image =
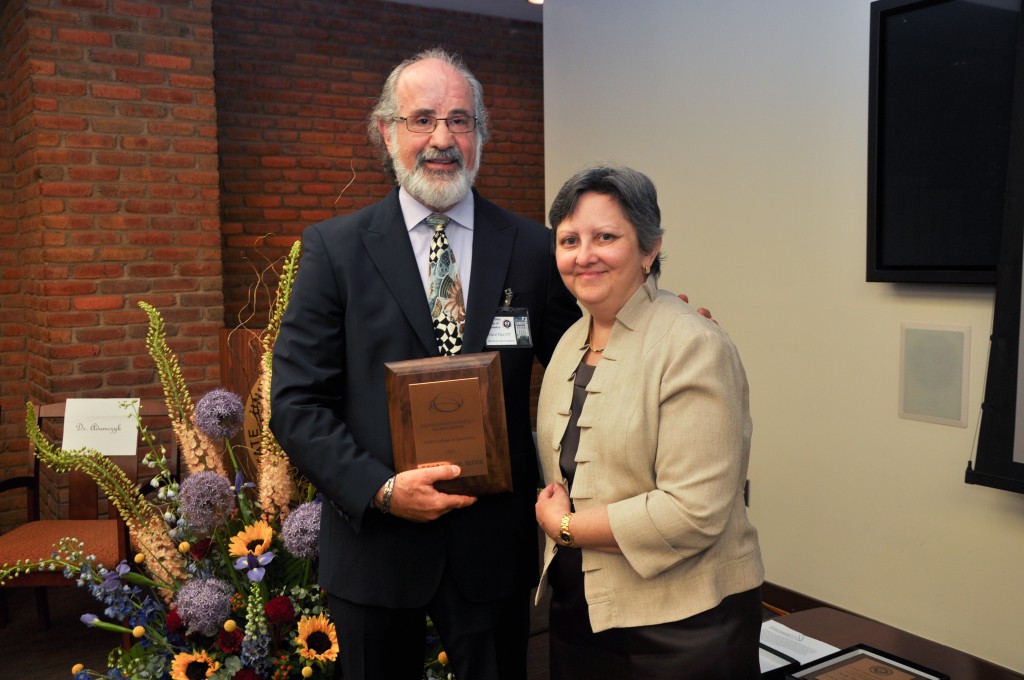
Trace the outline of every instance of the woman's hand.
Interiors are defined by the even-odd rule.
[[[588,548],[606,553],[621,554],[618,544],[611,529],[606,506],[574,512],[571,525],[574,546]],[[566,513],[571,511],[571,504],[567,490],[560,484],[552,483],[539,492],[535,510],[536,517],[541,530],[554,541],[560,544],[558,537],[561,529],[561,520]]]
[[[540,491],[535,508],[536,519],[542,531],[553,540],[557,540],[562,516],[570,510],[571,506],[569,497],[565,487],[560,484],[552,483]]]

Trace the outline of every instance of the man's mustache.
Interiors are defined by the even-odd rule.
[[[426,149],[417,156],[417,168],[422,167],[426,162],[436,160],[448,160],[455,161],[460,168],[464,166],[464,157],[460,150],[456,148],[446,150],[432,149]]]

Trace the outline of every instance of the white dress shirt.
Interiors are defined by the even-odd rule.
[[[454,254],[462,286],[464,302],[468,302],[470,291],[474,221],[474,202],[472,190],[462,201],[449,210],[444,212],[451,220],[444,231]],[[419,269],[426,299],[428,288],[429,266],[429,251],[434,229],[424,222],[434,211],[420,203],[402,187],[399,192],[399,199],[412,247]]]

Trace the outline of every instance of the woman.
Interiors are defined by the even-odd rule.
[[[656,288],[662,231],[655,187],[645,175],[627,168],[592,167],[569,178],[553,202],[550,215],[559,273],[584,310],[583,318],[566,332],[545,372],[538,410],[538,438],[546,488],[539,493],[535,515],[547,538],[543,584],[551,585],[551,678],[556,679],[604,678],[732,680],[759,677],[757,648],[761,618],[760,586],[764,576],[756,532],[746,517],[742,491],[747,471],[751,428],[745,372],[729,336],[674,295]]]

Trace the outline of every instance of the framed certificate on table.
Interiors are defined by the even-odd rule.
[[[478,353],[385,363],[385,379],[388,396],[394,460],[396,472],[448,464],[458,464],[462,471],[459,478],[439,482],[434,486],[443,492],[476,495],[510,492],[512,488],[505,409],[499,356],[497,352]]]
[[[822,680],[950,680],[948,675],[931,670],[917,664],[865,645],[856,645],[802,666],[786,677],[793,679]]]

